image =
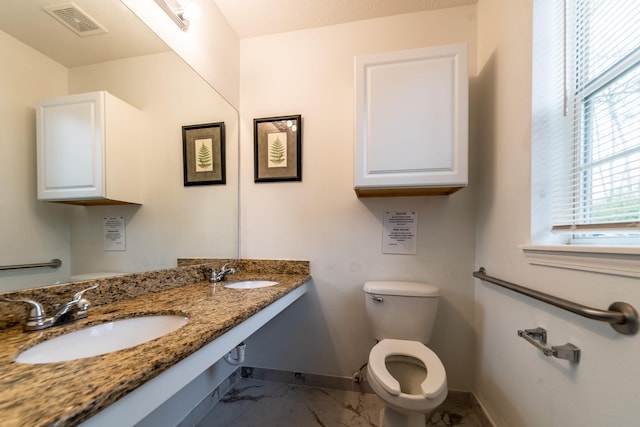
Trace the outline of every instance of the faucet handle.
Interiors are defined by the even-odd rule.
[[[42,329],[51,325],[52,323],[52,318],[47,318],[45,314],[44,310],[41,304],[35,301],[27,299],[11,299],[3,297],[0,297],[0,300],[8,302],[26,303],[31,305],[31,310],[29,316],[28,316],[24,325],[24,330],[26,331],[37,330]]]
[[[35,301],[27,299],[12,299],[1,297],[0,300],[8,302],[26,303],[31,305],[31,310],[29,320],[41,319],[45,318],[44,310],[41,304]]]
[[[89,287],[74,294],[72,302],[79,302],[83,297],[84,293],[90,290],[97,288],[99,285],[98,281],[97,283],[96,281],[94,284]]]
[[[227,272],[233,274],[235,274],[236,270],[234,267],[228,268],[227,269],[228,263],[225,263],[222,268],[221,271],[223,272]]]

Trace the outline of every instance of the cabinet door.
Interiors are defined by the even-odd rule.
[[[468,74],[465,45],[451,45],[357,57],[355,65],[356,74],[355,143],[355,189],[384,188],[460,187],[467,185]]]
[[[101,92],[61,97],[44,101],[37,106],[38,200],[59,200],[102,197],[103,193],[104,98]]]

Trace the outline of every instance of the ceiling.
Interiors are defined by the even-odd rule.
[[[166,51],[170,49],[119,0],[0,0],[0,29],[69,68]],[[478,0],[190,0],[196,3],[214,1],[239,37],[244,38],[349,22],[434,9],[474,4]],[[44,6],[64,4],[71,2],[108,30],[105,34],[80,37],[42,10]],[[150,6],[155,6],[155,2],[149,0]]]
[[[213,0],[217,5],[227,20],[240,38],[245,38],[330,25],[394,15],[473,4],[478,0]]]
[[[119,0],[0,0],[0,29],[26,44],[48,56],[68,68],[161,52],[169,50],[168,46],[163,42],[145,25]],[[107,29],[107,33],[82,37],[77,35],[42,9],[44,6],[65,4],[73,1],[73,3],[94,20]]]

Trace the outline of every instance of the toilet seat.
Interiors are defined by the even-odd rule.
[[[386,360],[392,356],[407,356],[418,360],[425,366],[427,373],[426,377],[420,385],[423,396],[428,399],[432,399],[441,395],[447,389],[446,373],[441,361],[433,351],[418,341],[414,341],[391,339],[383,339],[372,348],[369,357],[369,372],[383,389],[390,394],[394,396],[402,395],[401,388],[399,383],[391,374],[388,370],[386,364]]]

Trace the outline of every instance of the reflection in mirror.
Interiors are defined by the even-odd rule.
[[[0,292],[4,292],[68,281],[73,276],[90,273],[128,273],[175,267],[178,257],[236,258],[238,250],[238,113],[223,98],[161,41],[118,0],[75,0],[74,4],[106,29],[106,33],[81,37],[43,11],[42,6],[66,2],[58,0],[11,0],[3,2],[4,10],[0,17],[0,49],[3,53],[3,64],[0,71],[0,168],[3,172],[0,247],[0,266],[46,262],[58,257],[62,262],[61,268],[41,268],[0,271]],[[126,124],[143,130],[143,159],[140,166],[143,176],[143,204],[139,206],[74,206],[36,201],[35,105],[39,99],[99,90],[105,90],[142,111],[142,119]],[[182,126],[225,122],[226,184],[184,187],[183,183]],[[124,218],[124,250],[106,250],[104,221],[106,217]]]

